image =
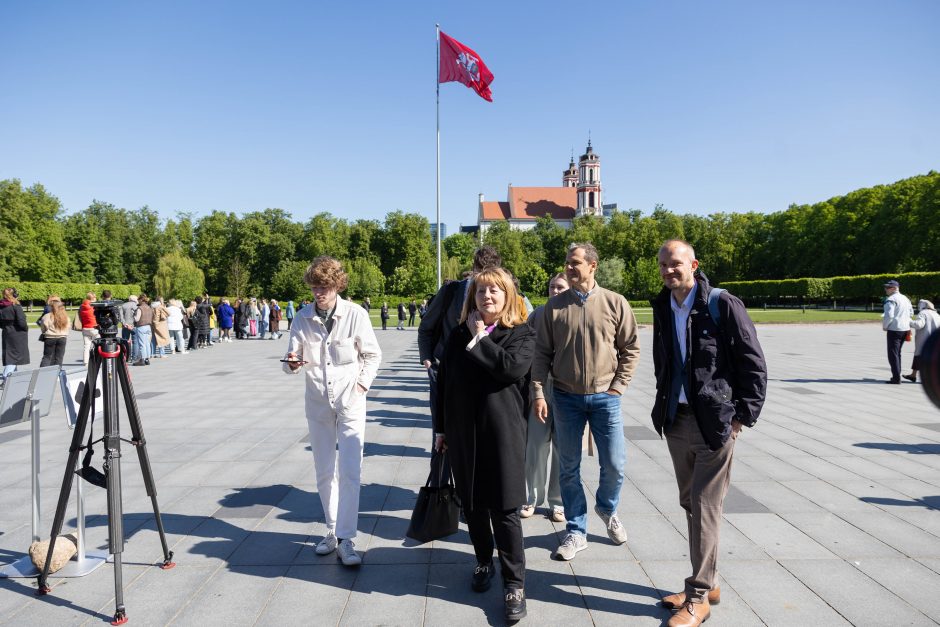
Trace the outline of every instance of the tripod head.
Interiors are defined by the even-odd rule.
[[[116,338],[118,333],[118,326],[121,316],[121,306],[124,301],[116,300],[110,300],[106,301],[98,301],[91,303],[101,337],[112,339]]]

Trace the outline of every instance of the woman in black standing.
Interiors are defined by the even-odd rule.
[[[387,330],[387,324],[389,317],[389,308],[387,302],[383,302],[383,304],[381,307],[380,314],[382,325],[382,330]]]
[[[185,311],[185,320],[184,324],[188,324],[189,334],[189,338],[187,346],[187,350],[191,351],[196,350],[199,346],[199,328],[200,324],[198,319],[201,315],[197,308],[197,304],[195,300],[191,300]]]
[[[398,330],[404,330],[404,326],[406,317],[406,311],[404,302],[399,302],[397,310],[398,320]]]
[[[448,337],[440,367],[435,422],[435,450],[447,449],[458,494],[461,500],[477,562],[472,578],[472,589],[479,592],[487,591],[495,571],[492,561],[495,540],[503,577],[506,619],[513,621],[526,616],[524,588],[525,560],[522,531],[518,508],[526,499],[524,470],[528,405],[529,371],[534,354],[535,332],[525,322],[527,316],[509,273],[499,268],[490,268],[474,276],[470,284],[460,324]]]
[[[211,334],[210,319],[212,315],[212,307],[210,302],[203,297],[196,296],[196,302],[197,304],[196,309],[198,313],[197,320],[198,343],[200,347],[211,347]]]
[[[21,365],[28,365],[30,361],[28,346],[28,326],[24,311],[18,299],[18,291],[14,288],[5,288],[0,301],[0,329],[2,329],[2,355],[3,369],[0,378],[0,385]]]

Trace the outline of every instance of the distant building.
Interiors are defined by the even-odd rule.
[[[433,242],[436,242],[437,234],[437,223],[430,223],[430,229],[431,237]],[[440,223],[441,235],[441,240],[446,239],[447,235],[447,228],[445,223]]]
[[[482,192],[478,200],[478,226],[481,233],[497,221],[507,221],[512,229],[532,229],[540,217],[549,216],[564,229],[570,227],[575,217],[586,215],[606,216],[602,202],[602,193],[599,156],[594,152],[589,139],[585,152],[580,158],[576,167],[573,157],[564,173],[562,187],[517,187],[510,184],[507,193],[507,201],[486,201]]]
[[[604,218],[609,218],[615,213],[619,211],[617,203],[613,203],[609,204],[603,204],[602,209]]]

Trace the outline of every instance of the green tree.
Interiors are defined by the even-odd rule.
[[[138,210],[127,213],[127,234],[123,244],[123,263],[126,270],[126,278],[128,282],[137,283],[148,289],[152,286],[152,279],[155,275],[160,256],[164,253],[164,243],[163,230],[159,214],[145,206]],[[104,233],[105,237],[111,237],[111,233]]]
[[[476,249],[476,243],[473,237],[467,233],[456,233],[447,237],[442,240],[442,248],[447,257],[449,263],[457,266],[459,272],[463,269],[468,269],[472,266],[474,253]]]
[[[231,263],[235,255],[235,240],[239,220],[234,213],[225,213],[221,211],[215,211],[199,219],[193,230],[193,260],[205,271],[207,288],[211,294],[221,294],[228,293],[228,276]]]
[[[70,279],[76,280],[105,283],[132,283],[126,264],[125,246],[130,239],[130,225],[127,212],[111,204],[95,200],[83,211],[69,216],[65,221],[65,233],[66,243],[70,251]],[[142,287],[146,287],[153,273],[152,272],[138,282]]]
[[[350,228],[347,222],[328,213],[319,213],[312,218],[303,226],[302,239],[300,253],[305,259],[310,260],[322,255],[328,255],[338,259],[347,258],[349,249],[350,235]],[[361,226],[357,233],[359,239],[356,244],[362,245],[361,236],[367,233],[368,226]],[[371,248],[371,236],[368,244]]]
[[[567,253],[567,246],[573,241],[568,231],[559,226],[550,216],[543,216],[538,219],[532,232],[541,240],[544,258],[543,266],[548,274],[553,274],[562,270]]]
[[[302,280],[308,266],[307,261],[293,260],[282,262],[281,266],[275,273],[268,291],[275,298],[286,301],[291,300],[299,301],[309,296],[310,290]]]
[[[627,277],[625,290],[630,299],[650,299],[660,292],[663,286],[659,273],[658,262],[657,258],[641,258],[636,261],[631,269],[626,273]]]
[[[599,261],[595,277],[598,284],[605,288],[619,293],[623,293],[625,281],[625,264],[624,260],[618,257],[607,257]]]
[[[361,219],[356,221],[349,227],[348,256],[353,259],[366,259],[376,265],[380,264],[377,249],[382,228],[381,223],[375,220],[365,220]]]
[[[366,297],[378,297],[384,294],[385,278],[378,266],[366,258],[357,258],[345,264],[349,279],[347,293],[350,298],[358,299]]]
[[[247,296],[250,288],[250,276],[248,270],[243,262],[237,256],[229,262],[227,274],[227,295],[238,297],[243,297]]]
[[[158,261],[158,267],[152,281],[157,295],[167,298],[177,298],[187,301],[201,295],[205,290],[204,274],[189,257],[177,250],[162,256]]]
[[[381,256],[381,269],[386,278],[386,291],[403,296],[411,295],[416,296],[436,291],[436,262],[432,247],[429,222],[424,216],[396,211],[386,215],[380,246]]]
[[[69,261],[62,224],[59,220],[61,205],[57,198],[47,193],[42,185],[36,184],[26,190],[22,188],[20,181],[14,179],[0,181],[0,276],[27,281],[53,281],[67,279],[69,272]]]

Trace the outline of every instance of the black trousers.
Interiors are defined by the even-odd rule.
[[[44,344],[43,356],[41,362],[40,367],[44,367],[52,365],[62,365],[66,346],[67,338],[63,337],[55,338],[44,338],[43,342]]]
[[[492,560],[494,544],[498,551],[504,587],[523,589],[525,578],[525,558],[523,537],[520,518],[516,509],[502,511],[482,508],[471,511],[464,511],[477,562],[487,564]]]
[[[901,351],[908,331],[887,331],[887,349],[888,359],[892,375],[890,380],[900,382],[901,370]]]

